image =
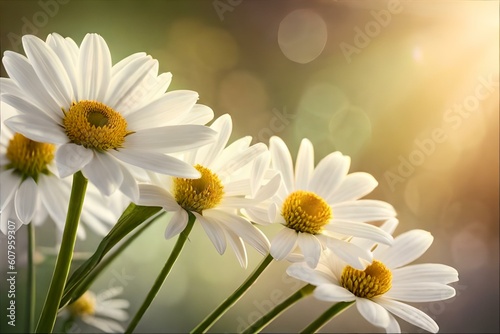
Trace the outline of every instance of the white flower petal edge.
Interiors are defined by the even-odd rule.
[[[278,261],[286,258],[292,251],[296,247],[298,240],[298,233],[291,229],[286,228],[280,231],[274,238],[271,244],[270,252],[273,257]]]
[[[188,214],[185,210],[181,209],[176,209],[178,210],[174,211],[167,226],[165,233],[165,237],[167,240],[177,235],[183,231],[187,225],[189,219]]]
[[[38,202],[39,194],[37,185],[34,180],[29,176],[21,185],[16,193],[15,198],[15,205],[16,213],[20,220],[25,224],[30,223],[33,218],[36,209],[36,205]]]
[[[361,315],[369,322],[378,327],[384,328],[388,326],[390,321],[389,314],[385,308],[372,301],[368,299],[362,298],[356,298],[356,306]]]
[[[374,252],[374,257],[381,260],[388,268],[397,268],[405,265],[413,261],[418,258],[429,248],[433,241],[433,236],[428,231],[420,230],[412,230],[399,235],[395,240],[393,245],[388,248],[377,247]]]
[[[94,153],[90,150],[85,149],[84,147],[70,143],[60,146],[56,152],[55,159],[57,164],[59,176],[63,178],[73,174],[82,169],[93,159]]]
[[[432,333],[437,333],[439,330],[439,328],[435,321],[429,316],[423,312],[416,308],[407,304],[394,300],[384,298],[380,297],[374,297],[375,301],[386,309],[390,312],[404,320],[414,325],[424,329]]]

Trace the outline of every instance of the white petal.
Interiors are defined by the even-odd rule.
[[[237,235],[231,231],[229,230],[225,230],[229,243],[233,249],[238,260],[242,268],[247,268],[248,264],[248,259],[245,246],[242,239]]]
[[[75,54],[72,49],[72,44],[70,43],[60,35],[56,33],[51,33],[53,34],[48,35],[46,43],[51,47],[54,52],[59,58],[65,69],[69,79],[72,84],[72,91],[77,91],[76,72],[76,64],[78,52]]]
[[[336,219],[348,221],[365,222],[383,220],[387,220],[397,215],[393,207],[389,204],[385,202],[376,200],[357,200],[355,201],[343,202],[331,205],[334,217]]]
[[[192,166],[174,157],[159,153],[127,149],[126,150],[116,151],[109,151],[109,153],[118,159],[129,164],[146,169],[147,170],[178,177],[191,178],[200,178],[200,173]]]
[[[210,143],[214,141],[216,133],[211,129],[207,127],[199,125],[177,125],[173,126],[167,126],[144,130],[140,130],[126,137],[124,146],[128,149],[132,149],[136,150],[145,149],[152,152],[171,153],[184,151],[199,147]]]
[[[287,193],[291,193],[295,189],[293,181],[293,173],[292,158],[288,149],[286,145],[282,139],[276,136],[270,137],[270,145],[269,149],[271,153],[272,159],[272,164],[274,168],[280,172],[282,176],[282,180],[286,188]]]
[[[57,144],[63,144],[68,142],[69,140],[63,130],[52,121],[48,121],[46,117],[42,117],[32,114],[23,114],[6,119],[5,123],[12,131],[17,132],[34,141]]]
[[[201,224],[205,231],[207,235],[212,242],[218,252],[221,256],[225,251],[226,247],[226,240],[223,228],[218,223],[213,220],[203,216],[196,213],[192,213],[196,216],[197,221]]]
[[[332,223],[326,225],[325,229],[348,236],[352,236],[360,238],[364,238],[390,245],[393,243],[393,236],[378,227],[366,223],[362,223],[346,221],[340,221],[335,219]]]
[[[321,253],[322,248],[321,244],[317,238],[313,235],[306,233],[298,232],[298,245],[304,255],[306,263],[312,268],[315,268],[318,264]]]
[[[125,115],[128,123],[133,131],[167,125],[169,121],[184,114],[189,112],[195,104],[198,98],[198,94],[194,91],[180,90],[169,92],[168,93],[144,106]]]
[[[104,316],[120,321],[126,321],[128,318],[128,314],[126,311],[118,309],[114,309],[110,308],[100,307],[96,313],[98,312],[98,314]]]
[[[109,299],[107,300],[102,300],[100,303],[101,306],[104,306],[104,308],[123,309],[130,307],[130,303],[128,300],[120,299]]]
[[[295,190],[303,189],[301,190],[307,190],[307,186],[312,175],[314,170],[314,149],[312,144],[309,140],[304,138],[301,142],[297,157],[295,169]]]
[[[171,194],[166,190],[162,188],[155,185],[147,184],[139,184],[139,199],[137,202],[137,204],[145,206],[156,206],[163,207],[167,211],[179,211],[180,207]]]
[[[428,263],[424,264],[420,264],[410,265],[392,270],[393,282],[404,283],[432,282],[446,284],[458,281],[458,274],[457,270],[449,266],[443,264]]]
[[[12,78],[0,77],[0,83],[2,99],[7,94],[17,96],[24,96],[25,94],[23,91],[16,83]],[[6,56],[9,52],[10,51],[6,51]],[[7,57],[4,57],[4,61],[5,59]]]
[[[96,152],[93,159],[83,168],[82,172],[103,194],[108,196],[115,192],[115,190],[120,187],[123,180],[123,175],[121,167],[114,157],[106,153],[100,153]]]
[[[9,170],[1,171],[0,176],[0,208],[2,212],[8,203],[10,202],[22,179],[14,173],[14,168]]]
[[[327,238],[326,246],[337,256],[343,260],[348,264],[354,268],[360,270],[364,270],[367,263],[371,263],[373,258],[372,254],[369,250],[361,248],[351,243],[333,238]]]
[[[262,143],[258,143],[246,149],[238,154],[234,156],[230,159],[225,161],[225,165],[220,168],[216,168],[215,171],[221,176],[229,176],[240,169],[247,165],[256,159],[260,155],[267,151],[267,147]],[[222,162],[222,157],[220,159]]]
[[[393,282],[391,289],[384,295],[385,297],[406,302],[430,302],[448,299],[454,297],[456,293],[454,288],[444,284],[429,282],[417,283],[419,282],[405,283]]]
[[[41,109],[30,101],[29,101],[24,98],[17,95],[5,94],[1,95],[2,102],[4,102],[10,106],[14,108],[21,113],[25,115],[32,115],[44,120],[47,124],[54,124],[54,128],[57,122]]]
[[[269,220],[268,214],[268,210],[264,208],[253,207],[249,207],[249,208],[242,209],[243,214],[249,218],[252,222],[263,225],[267,225],[271,223]]]
[[[179,119],[177,119],[180,124],[193,124],[204,125],[212,120],[214,116],[214,112],[210,107],[200,104],[196,104],[188,113],[184,115]]]
[[[68,143],[60,146],[56,152],[55,159],[57,165],[59,176],[63,178],[73,174],[82,169],[91,161],[94,156],[94,152],[91,150],[79,145]]]
[[[314,171],[308,186],[308,190],[315,192],[318,195],[325,199],[329,198],[336,190],[346,176],[350,166],[350,159],[348,156],[344,156],[339,152],[335,152],[328,155],[319,162]]]
[[[15,210],[14,205],[8,205],[7,207],[0,212],[0,231],[5,235],[7,235],[8,231],[8,227],[10,224],[14,224],[14,231],[17,231],[23,224],[15,215]]]
[[[146,92],[144,87],[139,86],[148,74],[148,70],[154,67],[155,62],[144,54],[136,54],[124,59],[112,67],[112,76],[110,84],[104,100],[107,104],[116,110],[130,110],[124,105],[130,105],[132,108]]]
[[[160,98],[164,95],[168,88],[171,82],[172,78],[172,74],[169,72],[161,74],[157,76],[159,64],[155,59],[157,66],[149,71],[148,75],[143,82],[140,87],[143,91],[141,95],[142,97],[137,104],[132,107],[135,109],[141,108],[152,101],[156,100]],[[187,114],[183,114],[182,113],[181,118]],[[175,124],[185,124],[181,122]],[[175,119],[178,120],[179,116]],[[132,111],[132,108],[129,110]]]
[[[323,284],[316,287],[313,293],[316,298],[320,300],[331,302],[335,302],[352,301],[356,300],[356,298],[351,292],[344,288],[340,286],[332,284]]]
[[[271,158],[270,151],[265,151],[255,159],[252,168],[250,180],[251,192],[251,197],[256,197],[257,191],[261,191],[263,187],[261,189],[262,182],[266,173],[269,169]],[[269,195],[265,194],[262,194],[264,199],[266,199],[270,197],[276,192],[280,185],[281,180],[279,179],[276,185],[276,188],[273,193]],[[278,173],[277,176],[280,177]]]
[[[61,111],[62,105],[59,105],[48,93],[43,83],[41,82],[27,58],[14,52],[6,51],[4,54],[3,61],[6,70],[12,80],[16,82],[17,86],[22,89],[22,93],[30,97],[35,103],[38,106],[52,118],[55,120],[61,120],[63,115]],[[3,86],[2,87],[2,92],[8,92]]]
[[[30,223],[33,218],[38,201],[38,192],[37,185],[34,180],[30,176],[23,181],[15,195],[15,206],[16,214],[21,221],[25,224]]]
[[[263,186],[259,188],[259,189],[255,195],[254,199],[258,201],[263,201],[268,199],[272,197],[278,190],[281,184],[281,175],[278,173],[270,180]]]
[[[369,249],[373,249],[376,244],[377,246],[377,243],[372,240],[363,238],[353,237],[350,241],[351,243],[356,245],[362,248]],[[395,229],[399,223],[398,219],[394,218],[391,218],[383,223],[380,227],[380,229],[391,235],[393,234]],[[387,246],[383,245],[378,244],[378,247],[385,247]],[[391,245],[393,242],[393,240],[391,240]]]
[[[397,320],[389,313],[388,315],[389,317],[389,323],[387,327],[385,329],[387,334],[388,333],[401,333],[401,329]]]
[[[295,278],[316,286],[319,286],[325,284],[332,284],[332,277],[331,277],[322,271],[315,270],[306,265],[302,263],[294,263],[288,267],[286,271],[288,275]]]
[[[44,175],[40,175],[38,182],[38,188],[40,192],[40,198],[47,211],[62,233],[64,227],[71,189],[68,181],[67,186],[63,183],[55,182],[53,181],[58,181]]]
[[[369,322],[375,326],[384,328],[388,326],[390,321],[389,314],[385,308],[368,299],[364,298],[356,298],[356,305],[358,310],[363,317]]]
[[[165,233],[165,239],[169,239],[177,235],[183,231],[186,227],[189,219],[188,214],[184,209],[179,208],[175,211],[173,211],[173,214],[167,226]]]
[[[336,190],[333,194],[326,199],[328,203],[337,203],[345,201],[353,201],[358,199],[370,193],[377,187],[378,183],[375,178],[371,175],[367,173],[363,172],[355,172],[357,173],[352,173],[346,176],[343,181]]]
[[[121,164],[119,164],[123,175],[123,179],[122,183],[119,188],[121,192],[131,199],[132,201],[136,201],[139,197],[139,187],[137,181],[130,171],[126,167]]]
[[[277,260],[281,260],[286,258],[292,251],[296,247],[298,240],[298,234],[295,230],[285,227],[276,235],[272,241],[270,251],[271,255]]]
[[[204,216],[208,218],[212,218],[213,221],[217,221],[228,229],[232,231],[253,247],[260,253],[264,255],[268,254],[270,245],[269,241],[263,232],[242,217],[219,210],[213,209],[204,211]]]
[[[425,313],[414,307],[401,302],[381,297],[375,297],[373,300],[377,303],[385,308],[390,312],[404,320],[414,325],[424,329],[432,333],[438,333],[439,328],[435,321]]]
[[[113,320],[99,318],[92,316],[85,316],[81,317],[81,319],[88,324],[99,329],[100,330],[106,333],[123,333],[124,331],[123,327],[117,322]]]
[[[377,247],[374,251],[374,257],[381,261],[390,269],[397,268],[405,265],[417,259],[429,248],[433,241],[433,237],[429,232],[422,230],[413,230],[403,233],[396,237],[392,246],[380,251]]]
[[[196,161],[200,164],[204,166],[211,166],[212,162],[217,158],[225,147],[227,143],[232,132],[232,120],[230,114],[224,114],[216,119],[210,127],[217,134],[214,142],[209,145],[198,151],[198,153],[196,157]]]
[[[22,38],[24,49],[29,60],[45,88],[60,107],[65,106],[70,106],[74,96],[70,79],[68,77],[64,67],[57,56],[52,49],[36,36],[30,35],[24,35]]]
[[[117,75],[125,68],[131,63],[136,60],[141,58],[146,59],[151,59],[150,55],[149,57],[145,52],[139,52],[132,54],[122,59],[117,63],[113,65],[111,74],[112,76],[113,77]]]
[[[78,65],[77,79],[78,83],[78,100],[90,100],[103,101],[111,79],[111,55],[108,46],[102,37],[96,34],[87,34],[84,38],[81,44]]]

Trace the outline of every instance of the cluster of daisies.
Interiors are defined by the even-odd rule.
[[[79,47],[72,39],[51,33],[45,41],[29,34],[22,38],[25,55],[6,50],[2,60],[9,78],[1,78],[1,226],[2,233],[6,233],[8,221],[15,222],[17,228],[24,224],[42,224],[49,218],[63,231],[71,192],[71,176],[79,171],[89,181],[77,236],[84,239],[86,227],[104,237],[128,204],[159,207],[172,214],[164,235],[167,239],[177,236],[185,229],[191,216],[204,230],[218,252],[222,255],[229,244],[242,268],[248,264],[246,246],[251,246],[264,255],[291,262],[287,274],[315,286],[314,295],[317,299],[332,302],[354,301],[359,312],[369,322],[390,332],[401,332],[394,315],[429,332],[438,332],[438,326],[431,317],[404,302],[429,302],[453,297],[456,291],[447,284],[458,281],[457,270],[442,264],[409,264],[425,252],[434,240],[429,232],[418,230],[409,231],[393,238],[392,234],[398,222],[394,208],[386,202],[362,198],[377,186],[377,182],[370,174],[359,172],[349,174],[350,158],[338,152],[331,153],[315,164],[313,145],[306,139],[302,140],[295,163],[285,141],[273,136],[268,146],[263,143],[252,144],[251,136],[229,142],[232,131],[232,118],[226,114],[212,121],[214,114],[210,108],[197,103],[198,93],[186,90],[167,91],[172,77],[170,73],[158,73],[158,62],[144,53],[132,54],[113,65],[110,52],[104,39],[96,34],[87,34]],[[60,312],[61,316],[82,320],[106,332],[124,331],[122,325],[127,319],[128,301],[113,298],[121,291],[114,290],[102,297],[89,291]],[[283,227],[270,242],[258,225],[279,224]]]

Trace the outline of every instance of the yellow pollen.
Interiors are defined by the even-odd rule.
[[[391,288],[392,278],[392,273],[384,264],[378,261],[374,260],[371,265],[370,265],[363,271],[355,269],[349,266],[345,267],[341,275],[340,284],[348,290],[358,297],[369,298],[386,293]]]
[[[81,317],[87,315],[93,315],[95,312],[96,297],[92,292],[86,291],[83,295],[76,300],[76,301],[69,305],[67,307],[69,311],[73,317]]]
[[[64,115],[63,123],[67,136],[73,143],[102,152],[111,149],[121,148],[127,135],[131,134],[132,132],[127,131],[127,123],[121,114],[102,103],[95,101],[84,100],[73,104],[68,111],[64,111]]]
[[[303,232],[311,234],[317,234],[321,232],[323,228],[332,219],[332,212],[330,207],[323,198],[311,192],[299,190],[292,193],[286,198],[283,204],[281,213],[286,223],[286,226],[299,232]]]
[[[201,214],[203,210],[212,208],[218,205],[223,198],[224,190],[223,186],[218,176],[209,169],[199,165],[194,166],[201,174],[201,178],[197,179],[174,178],[173,187],[174,197],[179,205],[186,210],[196,212]]]
[[[36,180],[41,172],[45,174],[49,172],[46,166],[54,159],[55,145],[33,141],[16,132],[13,137],[9,142],[6,153],[6,156],[9,161],[8,168],[14,169],[24,177],[29,176]]]

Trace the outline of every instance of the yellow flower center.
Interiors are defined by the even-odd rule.
[[[73,103],[69,110],[64,112],[63,126],[68,137],[73,143],[102,152],[111,149],[116,149],[122,147],[125,137],[133,132],[127,131],[127,123],[121,114],[102,103],[94,101],[83,100],[77,103]]]
[[[92,315],[95,313],[95,309],[96,299],[94,294],[90,291],[86,291],[83,295],[74,302],[67,306],[69,311],[73,317],[81,317],[87,315]]]
[[[283,204],[281,213],[286,223],[286,226],[299,232],[303,232],[311,234],[317,234],[321,232],[323,228],[332,218],[332,212],[330,207],[323,198],[311,192],[299,190],[292,193],[286,198]]]
[[[173,187],[174,197],[179,205],[186,210],[196,212],[201,214],[203,210],[212,208],[218,205],[223,198],[224,190],[223,186],[218,176],[209,169],[198,164],[194,167],[201,173],[201,178],[197,179],[174,178]]]
[[[6,153],[6,157],[10,162],[7,166],[8,169],[14,169],[24,177],[30,176],[36,181],[40,173],[48,174],[47,166],[54,158],[55,146],[51,144],[37,142],[29,139],[18,133],[15,133],[13,137],[9,142]]]
[[[384,264],[378,261],[374,260],[371,265],[370,265],[363,271],[355,269],[349,266],[345,267],[341,275],[340,284],[348,290],[358,297],[369,298],[386,293],[391,288],[392,278],[392,273]]]

